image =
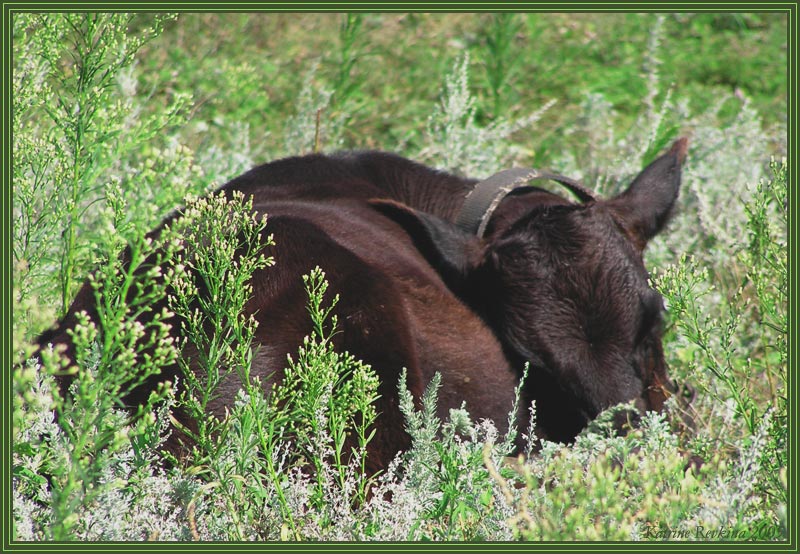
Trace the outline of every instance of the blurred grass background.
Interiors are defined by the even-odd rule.
[[[469,51],[472,64],[471,87],[478,100],[477,117],[484,122],[500,117],[509,118],[556,100],[555,107],[547,111],[535,130],[523,130],[514,138],[527,146],[545,166],[559,149],[568,151],[571,139],[565,131],[576,118],[586,94],[602,94],[622,116],[617,125],[630,125],[643,107],[649,70],[643,60],[653,28],[654,14],[627,13],[535,13],[514,15],[509,29],[498,29],[496,14],[365,14],[347,49],[342,14],[183,14],[142,52],[139,73],[156,94],[168,95],[171,90],[191,90],[196,99],[192,121],[208,123],[209,131],[193,138],[198,143],[215,139],[229,121],[248,121],[252,147],[265,153],[280,150],[280,130],[296,107],[297,94],[303,87],[309,67],[319,64],[314,77],[320,85],[335,88],[332,110],[348,110],[348,123],[341,147],[415,151],[423,144],[424,123],[440,94],[442,79],[458,57]],[[767,125],[786,124],[786,15],[761,13],[669,14],[665,17],[658,72],[676,96],[686,99],[693,114],[708,109],[723,93],[735,96],[720,115],[731,118],[739,110],[734,98],[749,97]],[[512,32],[507,52],[497,51],[497,35]],[[342,88],[340,72],[352,60]]]

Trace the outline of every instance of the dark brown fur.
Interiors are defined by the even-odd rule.
[[[268,214],[268,229],[276,243],[268,252],[278,264],[258,271],[253,279],[254,292],[246,310],[260,321],[254,343],[253,373],[266,382],[281,377],[287,354],[295,352],[311,329],[301,276],[319,265],[326,272],[331,294],[339,294],[337,347],[371,364],[380,377],[377,432],[369,448],[370,471],[385,467],[398,451],[410,447],[398,406],[397,382],[402,368],[408,368],[408,387],[418,397],[435,372],[443,374],[439,405],[441,416],[464,402],[474,419],[490,418],[504,430],[514,391],[526,361],[532,365],[524,391],[524,405],[536,400],[539,432],[550,439],[569,441],[600,411],[616,403],[636,399],[640,409],[661,409],[671,387],[661,349],[659,295],[649,287],[641,253],[648,240],[661,230],[677,197],[686,142],[682,140],[642,172],[626,192],[610,200],[576,204],[550,192],[532,188],[506,197],[492,217],[483,239],[467,234],[453,224],[465,197],[477,181],[442,173],[390,154],[370,152],[331,156],[316,155],[284,159],[256,168],[224,185],[223,189],[253,195],[255,211]],[[84,285],[61,325],[40,337],[40,345],[69,342],[66,330],[75,324],[74,314],[83,308],[92,314],[90,290]],[[231,403],[240,383],[231,377],[211,410],[220,415]],[[527,414],[524,408],[519,415],[524,430]],[[177,452],[181,447],[173,437],[170,448]]]

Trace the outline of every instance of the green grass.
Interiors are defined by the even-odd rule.
[[[564,123],[574,120],[587,93],[603,94],[629,123],[640,110],[647,91],[644,54],[655,16],[638,14],[534,14],[513,16],[510,32],[491,15],[464,14],[445,16],[430,14],[364,15],[359,37],[343,40],[339,35],[342,18],[334,14],[232,15],[183,15],[174,35],[159,48],[158,58],[166,58],[162,72],[151,74],[162,87],[194,91],[198,99],[206,101],[195,115],[202,120],[246,120],[261,146],[274,156],[287,114],[294,112],[296,95],[312,62],[319,61],[318,85],[333,90],[342,79],[342,68],[349,68],[350,78],[359,88],[346,99],[358,105],[343,146],[392,148],[407,142],[411,152],[423,142],[424,120],[440,93],[442,78],[466,49],[473,59],[473,81],[483,123],[494,117],[509,117],[531,111],[553,99],[559,103],[540,128],[519,137],[531,150],[544,156],[536,161],[549,162],[549,151],[569,148],[569,139],[563,139]],[[662,33],[670,47],[661,49],[659,70],[665,90],[669,85],[698,112],[708,109],[718,96],[738,90],[756,102],[767,124],[785,123],[785,17],[777,14],[720,14],[666,15]],[[503,54],[499,44],[510,42],[515,55]],[[249,66],[246,75],[225,71],[224,65],[238,69]],[[502,88],[502,108],[496,108],[498,87]],[[188,66],[197,70],[177,73],[173,68]],[[327,116],[344,106],[334,105]],[[549,140],[540,133],[553,133]],[[350,66],[353,54],[359,58]]]
[[[786,17],[780,14],[188,14],[176,17],[16,14],[14,22],[14,399],[14,538],[20,540],[782,540],[788,535],[787,247],[786,82]],[[447,422],[436,419],[436,379],[416,411],[401,381],[402,408],[414,443],[384,474],[370,481],[363,474],[363,447],[369,439],[375,381],[371,368],[331,348],[332,321],[323,272],[308,275],[309,310],[316,332],[288,364],[286,382],[266,393],[248,373],[254,321],[242,316],[251,272],[272,262],[260,256],[263,222],[249,216],[246,201],[192,200],[254,165],[285,155],[350,148],[381,148],[477,177],[514,164],[552,167],[608,195],[617,191],[679,134],[692,138],[677,217],[647,251],[647,266],[668,304],[664,347],[673,378],[698,390],[690,408],[674,401],[667,416],[653,415],[625,438],[610,433],[611,409],[569,446],[528,439],[533,455],[522,461],[507,460],[509,437],[499,437],[492,422],[473,422],[466,410],[453,410]],[[162,311],[142,330],[134,315],[157,304],[184,317],[181,335],[205,352],[205,379],[186,379],[181,394],[165,386],[133,414],[118,409],[133,367],[143,379],[179,356],[182,344],[169,341]],[[57,352],[37,364],[29,361],[32,340],[64,312],[81,282],[92,274],[103,326],[85,320],[76,332],[78,384],[63,398],[53,394],[54,376],[65,369]],[[167,470],[158,462],[171,407],[199,417],[222,378],[235,373],[243,388],[228,417],[208,418],[192,430],[198,446],[188,459]],[[143,237],[172,209],[190,203],[189,218],[153,243]],[[184,260],[178,246],[207,232],[224,238]],[[197,302],[197,277],[219,289],[214,302]],[[706,460],[700,469],[686,469],[689,454]],[[115,261],[127,245],[133,260],[129,267]],[[347,432],[358,438],[355,453],[344,451]],[[156,269],[143,261],[160,246]],[[238,265],[230,264],[232,250],[247,252]],[[680,410],[689,410],[696,425],[686,426]],[[168,284],[178,293],[165,299]]]

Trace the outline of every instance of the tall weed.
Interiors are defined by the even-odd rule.
[[[512,13],[490,14],[488,23],[482,31],[482,41],[485,47],[484,52],[484,62],[486,77],[492,101],[492,108],[491,113],[495,118],[504,116],[516,102],[512,85],[517,74],[521,69],[521,59],[516,54],[515,41],[522,28],[521,15]]]
[[[440,104],[436,106],[427,123],[427,144],[419,156],[440,168],[475,177],[489,176],[510,164],[525,151],[508,139],[516,132],[535,123],[556,101],[550,101],[541,108],[527,116],[514,121],[498,118],[484,127],[477,121],[475,100],[469,88],[469,54],[464,54],[454,65],[452,71],[446,78]]]
[[[15,255],[18,271],[32,273],[31,278],[18,278],[27,285],[47,281],[36,277],[44,273],[56,272],[60,313],[64,313],[75,291],[77,275],[83,275],[91,261],[90,238],[105,221],[100,211],[107,187],[122,179],[121,162],[161,132],[185,121],[186,96],[178,94],[168,108],[150,117],[139,117],[140,107],[135,82],[129,74],[137,52],[161,32],[168,18],[157,16],[137,34],[129,32],[135,16],[127,14],[27,14],[14,15],[16,59],[14,86],[14,167],[16,204]],[[182,153],[178,150],[175,157],[157,156],[158,164],[179,164]],[[136,209],[146,209],[151,198],[133,198]],[[48,237],[58,233],[64,237],[64,241],[49,241]],[[156,214],[150,213],[147,222],[152,225]],[[180,194],[164,199],[174,203]],[[143,187],[132,187],[129,191],[145,191]],[[165,190],[159,190],[159,197],[164,198]]]
[[[341,145],[342,135],[347,118],[347,114],[343,112],[335,112],[331,109],[334,90],[319,84],[315,81],[319,65],[315,64],[305,73],[296,106],[296,113],[286,121],[285,132],[284,151],[286,155],[293,155],[319,152],[325,149],[334,149]]]
[[[122,473],[130,478],[148,470],[155,458],[148,453],[160,440],[159,431],[162,423],[155,418],[156,408],[170,397],[169,386],[161,386],[151,392],[145,402],[128,413],[123,409],[128,392],[176,362],[179,354],[168,321],[173,315],[163,305],[167,290],[178,272],[165,270],[175,253],[175,242],[158,243],[140,236],[130,239],[124,264],[116,248],[89,280],[94,296],[96,316],[93,321],[84,311],[78,314],[78,324],[71,333],[74,346],[74,366],[58,352],[49,348],[41,352],[41,365],[30,361],[14,369],[14,441],[15,493],[29,496],[34,503],[46,500],[37,510],[48,514],[39,524],[43,539],[68,540],[86,531],[89,522],[81,518],[82,509],[95,503],[115,485],[109,479]],[[61,381],[61,391],[56,387],[54,378],[70,375],[68,390],[64,390],[67,381]],[[49,480],[49,495],[34,491]]]

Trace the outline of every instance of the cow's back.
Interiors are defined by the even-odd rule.
[[[285,200],[327,201],[334,199],[386,199],[398,201],[412,208],[453,221],[461,207],[466,196],[472,189],[476,181],[439,171],[394,154],[374,151],[346,152],[333,155],[316,154],[286,158],[258,166],[235,178],[223,186],[223,190],[230,191],[236,190],[254,198],[255,204]]]

